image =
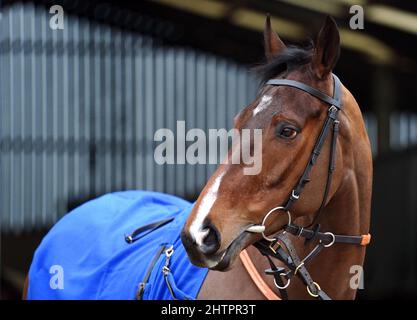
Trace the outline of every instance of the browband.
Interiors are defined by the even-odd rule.
[[[272,79],[267,81],[265,85],[283,86],[287,86],[296,88],[310,94],[311,95],[328,104],[334,106],[340,110],[342,108],[341,93],[341,83],[339,79],[336,75],[332,74],[334,86],[333,97],[331,97],[317,89],[295,80],[283,79]]]

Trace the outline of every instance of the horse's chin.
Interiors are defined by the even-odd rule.
[[[234,239],[226,249],[219,255],[220,257],[218,261],[214,266],[210,266],[209,269],[223,272],[227,271],[231,269],[235,260],[236,260],[239,255],[241,251],[254,242],[253,234],[246,232],[242,232],[238,237]]]

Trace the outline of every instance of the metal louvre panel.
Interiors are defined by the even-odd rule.
[[[186,77],[185,81],[187,86],[186,91],[185,103],[186,109],[185,113],[186,129],[188,130],[193,128],[196,124],[196,120],[198,116],[197,108],[197,98],[196,75],[196,53],[191,50],[187,50],[185,54],[186,54],[185,77]],[[195,185],[197,177],[196,173],[197,171],[196,165],[195,167],[190,165],[186,167],[184,180],[185,186],[185,195],[191,195],[196,192],[196,187]]]
[[[165,92],[166,88],[166,84],[164,80],[165,74],[164,69],[165,55],[165,51],[163,47],[158,47],[155,51],[155,61],[156,59],[155,68],[155,84],[157,92]],[[166,120],[164,115],[165,111],[165,108],[169,107],[167,99],[165,94],[156,94],[154,104],[154,109],[157,116],[155,118],[155,128],[163,128],[167,126]],[[166,166],[156,165],[154,179],[155,177],[155,189],[159,191],[164,192],[166,189],[164,181],[166,172],[165,167]],[[139,106],[135,106],[135,107],[139,109]],[[137,90],[135,87],[133,90]],[[139,166],[139,163],[135,164]]]
[[[73,16],[65,15],[65,30],[52,30],[49,25],[50,16],[48,8],[18,3],[3,10],[1,21],[0,81],[0,214],[1,230],[16,232],[50,226],[75,205],[107,192],[129,189],[144,189],[170,193],[183,197],[193,198],[197,195],[216,166],[203,164],[159,165],[154,161],[154,149],[159,142],[153,142],[155,130],[168,127],[176,135],[177,121],[185,121],[185,131],[198,127],[208,134],[208,129],[224,128],[228,130],[232,127],[234,115],[254,97],[257,82],[247,73],[247,69],[228,60],[188,48],[163,45],[156,39]]]
[[[176,133],[175,105],[175,70],[174,66],[175,60],[175,53],[173,48],[167,48],[167,51],[165,63],[165,70],[166,74],[165,77],[166,99],[166,103],[164,116],[166,123],[165,129],[166,127]],[[163,191],[172,194],[175,192],[176,181],[175,180],[175,166],[171,165],[166,165],[166,171],[165,182],[166,186]]]
[[[0,181],[0,226],[7,226],[10,222],[9,212],[11,212],[11,185],[10,181],[11,173],[11,155],[9,142],[11,126],[11,117],[12,109],[10,108],[11,102],[11,76],[8,76],[10,71],[10,62],[11,56],[9,53],[11,45],[9,18],[10,13],[3,12],[0,21],[0,27],[2,31],[0,34],[0,113]],[[9,152],[5,151],[9,148]]]

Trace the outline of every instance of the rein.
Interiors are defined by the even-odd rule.
[[[323,249],[328,248],[337,243],[360,245],[365,246],[370,243],[371,235],[336,235],[331,232],[320,232],[320,224],[317,223],[326,204],[335,167],[336,145],[339,127],[338,113],[342,110],[341,83],[337,76],[332,74],[334,88],[332,97],[316,89],[298,81],[285,79],[274,79],[267,81],[265,85],[282,86],[289,86],[303,91],[317,98],[329,106],[326,118],[314,146],[308,162],[301,176],[291,192],[284,206],[275,207],[266,214],[261,225],[251,225],[246,231],[254,233],[261,233],[264,238],[253,245],[266,257],[270,265],[270,269],[265,270],[265,274],[274,276],[274,284],[279,290],[282,299],[288,299],[287,290],[293,276],[298,276],[304,284],[310,296],[323,300],[330,300],[329,296],[323,291],[318,283],[314,282],[306,268],[306,264],[319,254]],[[332,130],[329,160],[329,164],[324,194],[319,210],[310,225],[302,227],[292,223],[290,209],[294,203],[298,200],[303,189],[310,180],[310,174],[320,154],[325,141]],[[269,216],[276,211],[285,211],[288,215],[288,223],[281,232],[272,238],[265,235],[265,224]],[[266,284],[255,268],[245,249],[240,256],[245,268],[257,286],[267,299],[276,300],[277,296],[273,296],[264,288]],[[305,238],[305,243],[317,238],[318,243],[308,255],[301,260],[298,255],[287,233]],[[272,258],[280,260],[287,268],[277,267]]]

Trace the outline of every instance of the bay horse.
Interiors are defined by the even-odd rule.
[[[262,129],[262,168],[257,175],[245,175],[245,165],[226,161],[217,168],[194,204],[172,196],[142,191],[115,192],[88,202],[64,217],[52,228],[35,253],[24,290],[24,297],[31,299],[234,299],[309,299],[355,299],[357,284],[352,278],[364,263],[365,247],[370,241],[369,229],[372,176],[372,159],[370,145],[359,106],[352,95],[332,72],[339,57],[340,43],[337,24],[328,16],[318,35],[315,46],[302,47],[286,46],[273,30],[268,16],[264,32],[266,63],[257,69],[263,80],[263,86],[255,100],[235,117],[235,129]],[[130,234],[132,223],[145,223]]]
[[[365,245],[369,243],[370,209],[372,182],[372,158],[370,144],[360,109],[353,96],[332,73],[339,56],[340,44],[338,28],[333,19],[328,16],[318,36],[314,49],[287,47],[272,28],[268,17],[264,28],[265,53],[268,63],[259,69],[265,83],[256,100],[235,116],[235,128],[239,130],[246,128],[263,130],[262,169],[258,175],[243,174],[244,165],[226,163],[219,166],[206,184],[185,224],[182,234],[183,242],[192,263],[215,270],[231,270],[225,273],[210,271],[198,297],[202,299],[220,298],[229,299],[242,299],[275,298],[270,288],[286,288],[281,293],[292,299],[304,299],[318,296],[345,299],[355,299],[357,286],[352,285],[353,269],[362,267],[365,255]],[[287,263],[271,264],[271,260],[264,257],[274,256],[277,248],[296,252],[290,267]],[[295,273],[302,274],[308,259],[308,276],[290,279]],[[280,232],[285,234],[281,239],[268,236]],[[258,245],[260,240],[271,243],[270,247]],[[261,274],[268,268],[273,277]],[[315,226],[313,230],[299,226]],[[253,282],[245,270],[250,270]],[[257,244],[258,251],[250,244]]]

